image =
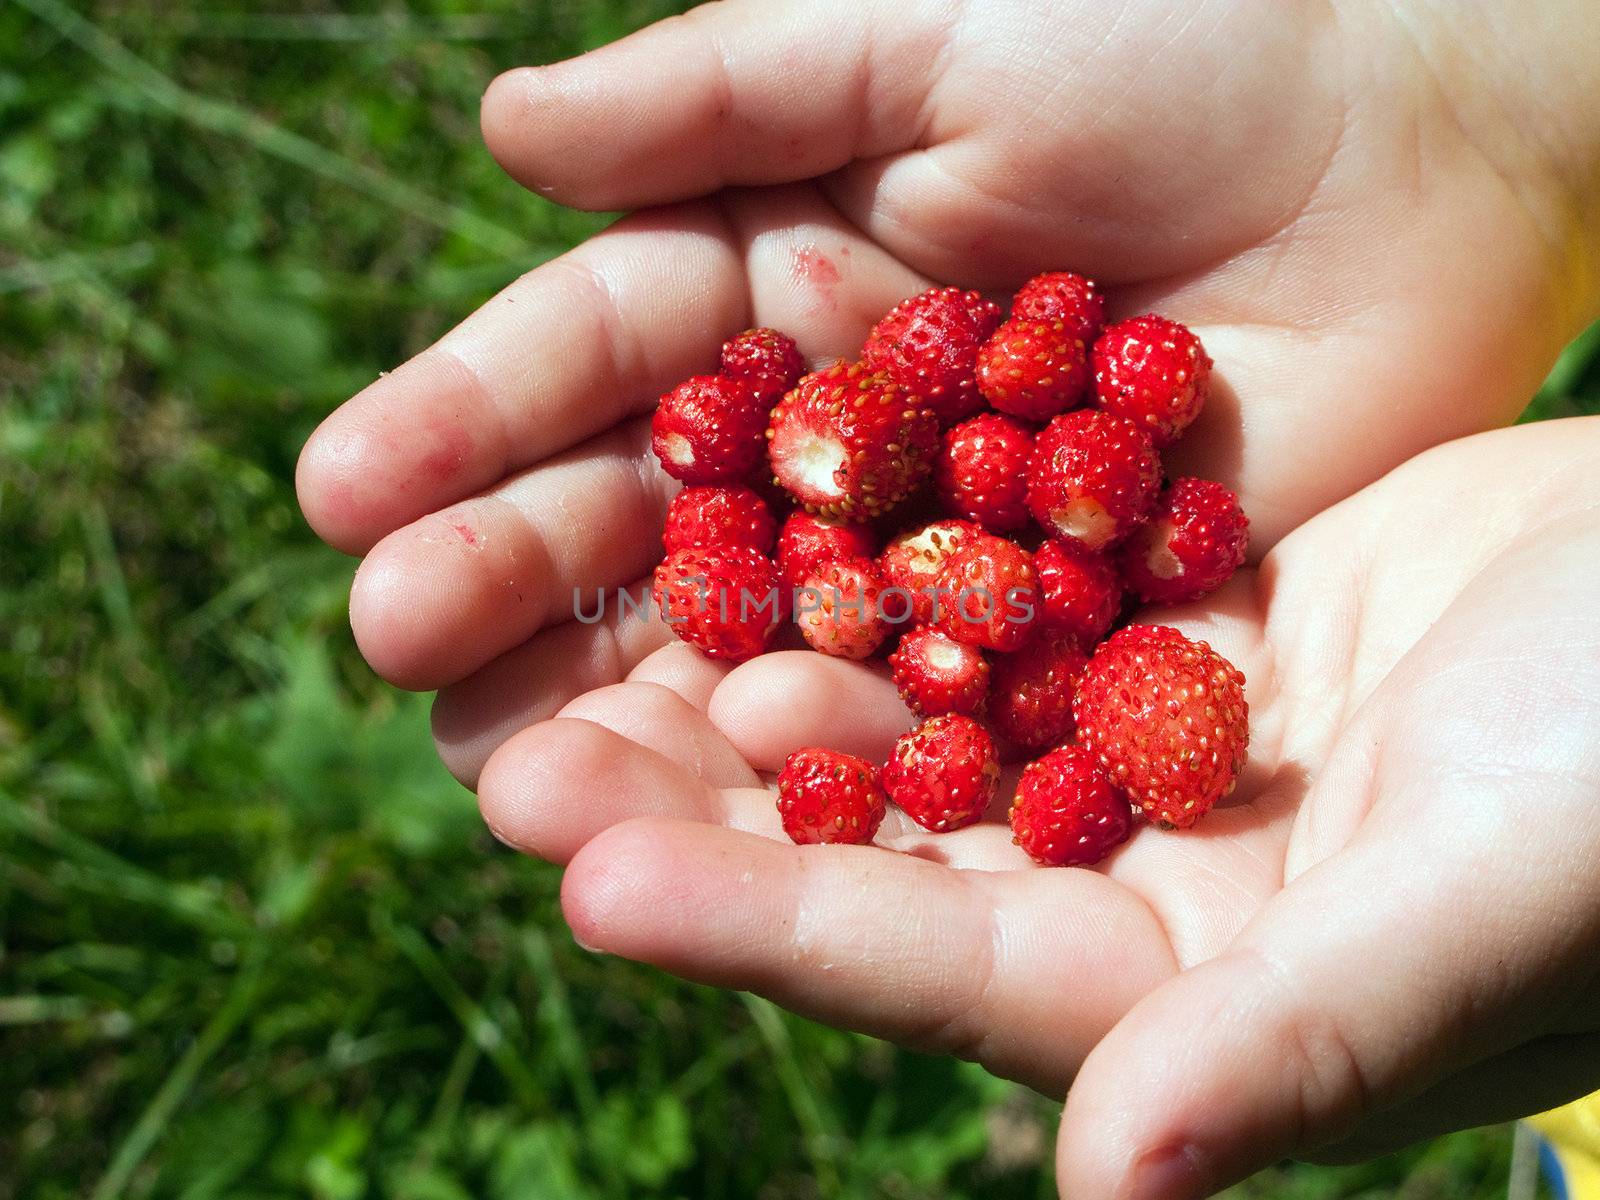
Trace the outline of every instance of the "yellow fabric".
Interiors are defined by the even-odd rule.
[[[1600,1092],[1529,1119],[1529,1122],[1550,1144],[1562,1166],[1569,1200],[1600,1200]]]

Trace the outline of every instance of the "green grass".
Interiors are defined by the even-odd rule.
[[[497,286],[599,227],[600,220],[555,209],[504,180],[477,142],[476,97],[497,66],[561,56],[610,39],[672,7],[643,0],[415,0],[408,6],[286,0],[270,14],[215,0],[12,0],[0,4],[0,1197],[529,1197],[1049,1197],[1053,1106],[965,1065],[913,1055],[574,947],[557,912],[558,873],[496,846],[429,749],[426,702],[376,684],[353,651],[344,608],[350,563],[316,544],[297,516],[290,478],[300,442],[332,405],[430,340]],[[1238,1190],[1237,1197],[1490,1197],[1504,1190],[1510,1137],[1497,1129],[1460,1135],[1360,1169],[1280,1168]],[[1600,349],[1590,337],[1539,400],[1545,415],[1598,407]]]

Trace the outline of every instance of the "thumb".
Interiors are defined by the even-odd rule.
[[[1408,1099],[1447,1075],[1531,1036],[1540,1006],[1578,986],[1571,948],[1593,935],[1570,927],[1581,914],[1551,917],[1550,889],[1513,871],[1490,883],[1484,859],[1423,871],[1373,846],[1347,849],[1294,881],[1221,956],[1189,969],[1142,999],[1089,1055],[1068,1096],[1057,1153],[1059,1187],[1065,1197],[1182,1200],[1207,1196],[1283,1158],[1299,1156],[1351,1135],[1367,1116]]]
[[[570,61],[510,71],[493,81],[483,100],[481,120],[487,146],[505,169],[523,184],[567,205],[594,210],[633,208],[708,194],[728,185],[768,184],[806,179],[838,168],[855,159],[909,148],[921,131],[927,86],[945,39],[944,23],[919,3],[897,5],[892,20],[879,20],[873,1],[825,0],[796,4],[772,0],[725,0],[707,4]]]

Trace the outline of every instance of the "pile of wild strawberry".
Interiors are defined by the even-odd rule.
[[[1212,362],[1185,326],[1152,314],[1104,325],[1104,299],[1090,280],[1065,271],[1035,277],[1016,294],[1009,319],[977,292],[938,288],[902,302],[873,328],[858,363],[840,362],[808,374],[793,340],[769,328],[746,331],[723,346],[719,374],[694,377],[662,397],[653,422],[654,449],[667,472],[688,485],[670,504],[653,594],[679,636],[710,656],[739,662],[767,650],[789,624],[818,652],[863,660],[898,642],[887,660],[903,699],[924,722],[899,740],[885,767],[819,747],[790,755],[778,779],[782,823],[795,842],[870,842],[891,799],[927,830],[949,831],[978,821],[995,798],[1002,758],[1037,757],[1022,770],[1009,816],[1017,842],[1037,861],[1057,865],[1094,863],[1130,834],[1135,810],[1166,826],[1188,828],[1233,787],[1249,742],[1242,674],[1209,647],[1166,627],[1129,625],[1107,637],[1128,605],[1186,603],[1220,586],[1244,559],[1248,525],[1234,494],[1217,482],[1164,476],[1158,452],[1179,437],[1204,405]]]

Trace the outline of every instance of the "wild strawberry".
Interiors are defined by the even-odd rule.
[[[1075,636],[1083,646],[1090,646],[1104,636],[1117,617],[1123,597],[1123,585],[1115,567],[1104,554],[1087,549],[1078,541],[1049,539],[1034,553],[1034,561],[1040,588],[1041,622],[1045,627]]]
[[[946,431],[935,469],[935,485],[939,499],[947,511],[978,522],[993,533],[1019,529],[1030,521],[1026,502],[1027,474],[1033,443],[1033,433],[1017,419],[987,412]]]
[[[922,827],[933,832],[948,832],[979,821],[993,798],[999,775],[999,764],[991,737],[977,722],[964,715],[948,714],[932,717],[898,739],[881,774],[882,785],[888,797]]]
[[[739,483],[760,459],[767,407],[745,382],[725,376],[695,376],[662,396],[652,422],[652,449],[669,475],[690,484]]]
[[[778,331],[765,327],[746,330],[723,344],[720,359],[722,373],[744,380],[769,408],[794,386],[804,370],[805,361],[793,339]]]
[[[762,554],[745,546],[726,545],[699,549],[681,549],[668,556],[655,570],[653,592],[658,609],[677,635],[713,658],[742,661],[760,654],[779,619],[781,596],[774,564]]]
[[[823,515],[863,522],[891,509],[929,475],[938,439],[938,419],[915,398],[882,375],[843,361],[803,377],[772,411],[768,431],[769,457],[777,481],[806,508]]]
[[[947,559],[938,579],[940,628],[955,640],[1001,652],[1015,651],[1031,638],[1037,613],[1037,578],[1029,552],[997,535],[979,534],[966,541]]]
[[[1206,399],[1212,363],[1197,336],[1184,325],[1152,314],[1121,321],[1106,328],[1092,350],[1096,398],[1101,409],[1129,419],[1145,431],[1159,449],[1172,443],[1199,414]]]
[[[888,636],[891,626],[882,603],[883,583],[870,559],[858,558],[824,563],[809,576],[795,598],[795,618],[806,641],[816,650],[833,656],[858,660],[870,657]]]
[[[696,486],[682,489],[669,505],[662,537],[668,555],[680,549],[733,545],[741,545],[765,554],[772,549],[776,525],[768,506],[754,491],[745,487]]]
[[[1017,293],[1013,301],[1011,315],[1013,320],[1061,322],[1067,335],[1090,347],[1103,329],[1105,317],[1105,300],[1094,281],[1072,272],[1049,272],[1030,279]]]
[[[1152,819],[1181,828],[1190,827],[1232,788],[1246,761],[1249,733],[1243,674],[1203,642],[1194,642],[1168,627],[1129,626],[1098,646],[1080,679],[1074,709],[1079,744],[1096,755],[1112,779]]]
[[[1083,410],[1058,416],[1037,436],[1029,473],[1028,505],[1035,519],[1051,536],[1078,541],[1091,550],[1100,550],[1126,535],[1148,515],[1156,500],[1161,478],[1161,464],[1148,438],[1128,420],[1095,410]]]
[[[1041,636],[1015,653],[996,657],[987,712],[995,731],[1020,746],[1036,750],[1058,745],[1071,737],[1073,730],[1072,706],[1076,685],[1088,658],[1072,635],[1058,633]]]
[[[1233,491],[1214,481],[1186,477],[1174,480],[1161,495],[1149,520],[1119,550],[1119,564],[1130,589],[1145,602],[1172,605],[1190,602],[1214,590],[1227,580],[1244,560],[1248,541],[1248,522]]]
[[[922,399],[943,424],[951,424],[978,410],[982,404],[973,378],[978,350],[1001,323],[1000,308],[977,293],[951,287],[931,290],[901,302],[873,327],[863,349],[863,360],[870,368],[884,372],[899,386]]]
[[[1064,746],[1028,765],[1022,773],[1009,815],[1016,843],[1037,862],[1052,866],[1086,866],[1098,862],[1129,837],[1132,825],[1129,805],[1093,756],[1076,746]]]
[[[894,681],[902,698],[913,711],[924,716],[934,716],[947,713],[972,714],[980,709],[987,695],[991,669],[982,651],[952,638],[930,626],[908,631],[888,658]]]
[[[1022,321],[1015,317],[999,327],[979,353],[976,374],[977,387],[996,410],[1039,422],[1081,404],[1087,396],[1090,381],[1087,344],[1068,330],[1062,321]]]
[[[914,619],[918,624],[930,624],[935,616],[934,591],[946,559],[970,537],[981,534],[980,528],[972,522],[952,519],[933,522],[907,531],[891,539],[877,559],[879,571],[889,587],[903,591],[911,596]]]
[[[817,568],[830,561],[873,556],[877,543],[870,527],[833,520],[797,510],[785,520],[777,542],[778,567],[781,578],[790,589],[801,587]]]
[[[886,806],[876,766],[857,757],[820,748],[805,748],[788,755],[779,777],[777,805],[785,831],[796,844],[836,843],[859,844],[871,842],[885,814]]]

